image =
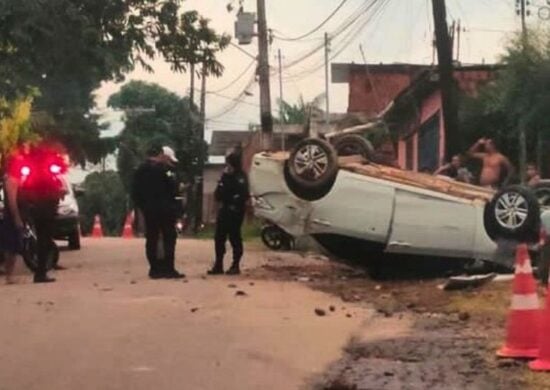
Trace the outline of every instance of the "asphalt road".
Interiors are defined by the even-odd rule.
[[[203,277],[212,257],[212,244],[207,241],[179,241],[177,267],[188,274],[187,281],[152,281],[147,278],[142,239],[88,239],[83,242],[83,250],[75,252],[62,252],[61,262],[70,269],[56,273],[59,282],[49,285],[34,285],[25,269],[19,264],[17,285],[0,285],[0,389],[106,390],[111,389],[287,389],[307,388],[309,382],[342,356],[342,349],[352,337],[363,331],[366,323],[373,315],[371,310],[358,304],[346,303],[353,315],[350,319],[343,311],[329,312],[329,305],[343,306],[336,297],[309,289],[304,283],[253,280],[245,275],[237,277]],[[245,268],[261,267],[270,255],[258,247],[246,254]],[[327,315],[322,317],[313,314],[316,307],[327,308]],[[235,295],[238,290],[246,292],[245,296]]]

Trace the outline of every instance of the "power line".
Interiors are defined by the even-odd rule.
[[[242,79],[250,69],[256,62],[255,58],[243,71],[243,72],[238,75],[235,79],[225,86],[224,87],[214,91],[207,91],[207,93],[219,93],[224,91],[230,88],[234,85],[241,79]]]
[[[313,34],[318,31],[329,21],[333,18],[336,14],[345,4],[348,0],[342,0],[335,10],[320,24],[316,27],[310,31],[302,35],[297,37],[291,38],[276,37],[277,39],[285,41],[296,41],[301,40]]]
[[[244,54],[249,57],[253,59],[253,60],[257,60],[257,57],[245,50],[238,45],[232,42],[229,42],[230,45],[236,48]]]
[[[260,107],[259,104],[249,102],[245,101],[240,98],[234,98],[226,95],[220,94],[216,92],[207,92],[207,94],[213,95],[223,99],[229,100],[247,105],[256,107]]]

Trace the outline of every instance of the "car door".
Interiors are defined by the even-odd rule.
[[[312,208],[308,220],[307,229],[309,234],[322,233],[329,233],[371,241],[385,243],[388,237],[393,210],[394,187],[382,181],[342,170],[338,174],[332,189],[327,196],[311,204]]]
[[[390,237],[387,247],[387,252],[437,256],[470,258],[473,252],[476,226],[476,210],[472,203],[444,195],[422,190],[397,188],[395,198],[395,207]]]

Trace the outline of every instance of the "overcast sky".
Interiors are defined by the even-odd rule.
[[[364,63],[358,46],[363,45],[367,63],[387,63],[400,62],[428,64],[432,62],[432,46],[433,26],[430,0],[378,0],[374,6],[332,42],[333,49],[331,62],[347,62]],[[491,63],[497,60],[512,32],[519,27],[519,20],[515,13],[515,0],[447,0],[449,24],[452,19],[460,19],[466,31],[462,32],[460,61],[464,63]],[[313,29],[337,7],[341,0],[266,0],[268,25],[279,36],[289,37],[298,36]],[[253,66],[233,87],[218,93],[224,96],[207,94],[207,118],[214,118],[206,124],[209,130],[247,129],[248,123],[259,123],[258,92],[257,83],[248,89],[253,95],[247,97],[234,109],[222,115],[245,88],[253,75]],[[284,72],[284,96],[286,101],[295,102],[302,95],[307,101],[324,92],[324,70],[322,66],[324,53],[320,50],[306,60]],[[270,65],[276,68],[277,64],[275,57],[278,49],[282,50],[284,58],[283,63],[288,65],[321,44],[323,32],[333,33],[360,8],[373,0],[348,0],[336,15],[318,32],[300,42],[289,42],[275,39],[270,49]],[[220,32],[233,33],[235,14],[228,13],[226,9],[227,0],[187,0],[184,4],[184,10],[196,9],[204,16],[210,19],[213,27]],[[153,62],[155,73],[149,74],[138,68],[127,79],[145,80],[157,83],[181,95],[188,93],[189,74],[176,74],[170,71],[169,66],[159,59]],[[227,69],[220,79],[209,79],[207,91],[217,91],[228,85],[250,65],[252,60],[236,48],[230,46],[219,58]],[[331,84],[331,111],[344,112],[347,108],[347,85]],[[105,107],[108,96],[120,88],[121,84],[105,83],[97,93],[98,108]],[[279,96],[279,82],[277,77],[273,77],[271,90],[274,114],[276,114],[276,100]],[[257,54],[257,43],[255,39],[252,44],[241,47],[253,55]],[[245,0],[245,11],[255,12],[256,0]],[[539,24],[538,19],[533,15],[530,24]],[[537,14],[537,8],[533,5],[533,14]],[[545,2],[534,0],[535,4]]]

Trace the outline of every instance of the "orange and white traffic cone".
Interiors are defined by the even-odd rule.
[[[539,340],[540,308],[536,291],[536,282],[533,276],[533,272],[527,246],[526,244],[518,244],[516,251],[516,256],[515,275],[513,285],[513,293],[510,312],[508,316],[506,342],[504,346],[497,351],[497,356],[507,358],[535,358],[538,356]]]
[[[133,230],[132,226],[134,218],[134,216],[133,212],[130,212],[126,218],[122,234],[122,237],[126,239],[133,238],[134,238]]]
[[[529,363],[529,368],[534,371],[550,371],[550,335],[548,331],[550,328],[550,298],[547,294],[545,308],[542,314],[541,327],[539,336],[540,338],[539,350],[539,354],[537,359]],[[550,278],[548,282],[550,288]]]
[[[94,238],[101,238],[103,237],[103,233],[102,229],[99,215],[96,215],[94,219],[94,223],[91,236]]]

